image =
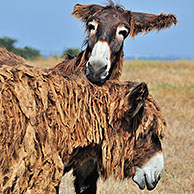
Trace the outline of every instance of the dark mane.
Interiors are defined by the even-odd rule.
[[[108,0],[107,4],[105,8],[106,9],[110,8],[115,9],[118,11],[123,13],[125,11],[125,7],[122,5],[118,4],[114,4],[114,2],[110,0]]]

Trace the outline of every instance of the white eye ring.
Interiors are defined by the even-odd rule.
[[[126,38],[127,36],[129,31],[128,30],[125,26],[118,26],[117,28],[116,35],[118,39],[122,40]]]
[[[93,21],[92,21],[87,24],[87,28],[90,34],[96,33],[95,32],[97,29],[98,24],[95,20]]]

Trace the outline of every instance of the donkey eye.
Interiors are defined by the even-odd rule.
[[[119,33],[119,35],[122,35],[125,39],[127,37],[128,33],[128,31],[126,30],[120,30]]]
[[[91,31],[91,30],[95,30],[95,26],[93,24],[89,24],[88,26],[88,30]]]
[[[95,31],[97,29],[97,25],[98,25],[96,21],[91,21],[93,22],[89,22],[87,26],[88,31],[91,32]]]
[[[123,26],[118,26],[117,29],[117,36],[119,39],[123,39],[127,37],[128,33],[129,32],[127,28]]]

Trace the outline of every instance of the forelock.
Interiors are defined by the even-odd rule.
[[[124,12],[125,10],[124,6],[118,4],[114,4],[111,0],[109,0],[106,7],[104,8],[106,9],[111,8],[115,9],[120,12]]]

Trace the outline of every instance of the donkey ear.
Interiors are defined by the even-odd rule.
[[[90,17],[103,8],[102,6],[94,4],[86,5],[76,4],[74,7],[74,9],[72,13],[72,17],[73,16],[77,18],[81,18],[82,21],[85,22],[87,21],[89,17]]]
[[[143,82],[134,87],[130,93],[129,93],[127,97],[128,103],[129,106],[130,104],[130,110],[128,110],[127,114],[132,118],[138,113],[140,109],[144,104],[146,99],[147,99],[148,95],[149,91],[148,93],[148,88],[146,84],[146,83]]]
[[[162,13],[158,15],[154,14],[143,13],[135,12],[130,12],[131,20],[131,30],[130,34],[133,38],[140,33],[142,33],[142,35],[152,30],[158,30],[158,31],[164,28],[169,28],[173,24],[177,25],[176,24],[178,21],[175,16],[174,14],[169,14],[167,15]]]

